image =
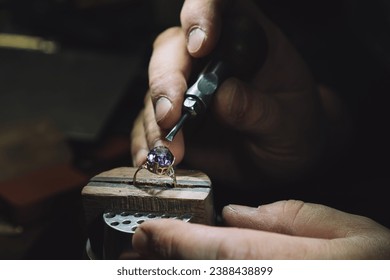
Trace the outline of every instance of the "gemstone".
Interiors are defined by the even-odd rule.
[[[148,166],[152,166],[156,164],[160,167],[168,167],[172,165],[174,161],[174,157],[173,155],[167,147],[161,146],[157,146],[159,147],[156,147],[151,150],[150,151],[147,156],[147,164]]]

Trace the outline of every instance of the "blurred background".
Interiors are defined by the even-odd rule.
[[[114,0],[13,0],[0,2],[0,258],[82,258],[85,248],[80,191],[90,178],[100,172],[119,166],[131,166],[129,136],[133,121],[143,103],[143,97],[147,88],[147,66],[154,37],[168,26],[177,25],[181,1],[172,1],[168,6],[162,1]]]
[[[129,136],[134,119],[141,108],[148,84],[147,69],[153,41],[156,35],[168,27],[180,24],[179,15],[183,1],[143,0],[0,0],[0,259],[85,259],[85,236],[80,191],[90,178],[100,172],[119,166],[130,166]],[[387,2],[380,0],[372,1],[368,7],[356,1],[281,1],[258,1],[263,11],[280,26],[309,64],[318,82],[325,84],[337,91],[349,105],[353,123],[360,128],[353,130],[351,140],[341,153],[342,160],[334,164],[329,171],[330,177],[324,171],[321,178],[311,178],[301,183],[314,188],[302,188],[296,193],[293,187],[282,194],[278,191],[260,193],[262,202],[293,197],[326,204],[359,214],[366,214],[385,224],[389,224],[388,211],[382,206],[388,204],[381,192],[389,187],[388,162],[389,149],[387,96],[389,92],[390,46],[390,8]],[[246,195],[220,193],[216,190],[217,205],[228,203],[253,203],[245,200]],[[336,191],[327,192],[330,183]],[[343,185],[349,185],[344,191],[339,188]],[[340,199],[334,200],[335,192]]]

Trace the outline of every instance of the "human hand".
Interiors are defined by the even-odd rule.
[[[139,226],[133,237],[133,246],[144,258],[193,259],[390,259],[390,230],[365,217],[349,214],[322,205],[306,203],[300,201],[290,200],[277,202],[256,208],[234,205],[226,206],[222,213],[224,221],[228,227],[214,227],[196,224],[191,224],[176,220],[157,220],[145,222]]]
[[[268,177],[287,180],[305,171],[316,159],[322,148],[321,134],[324,115],[322,97],[305,63],[281,31],[261,13],[251,1],[185,0],[181,14],[182,27],[174,27],[160,34],[154,43],[154,48],[149,67],[149,76],[150,88],[145,100],[145,107],[135,122],[132,134],[132,155],[135,166],[142,164],[149,150],[156,145],[168,145],[176,158],[176,164],[181,162],[186,148],[185,158],[192,168],[200,169],[208,174],[213,180],[226,181],[230,183],[243,183],[243,178],[251,180],[247,174],[243,175],[243,170],[250,166],[261,172]],[[223,10],[229,8],[226,3],[232,3],[239,12],[252,18],[260,25],[266,34],[268,49],[266,59],[249,82],[245,82],[236,78],[230,78],[221,85],[215,96],[212,109],[216,116],[215,120],[208,118],[202,128],[186,138],[186,147],[181,130],[172,143],[166,142],[163,138],[181,116],[182,103],[192,68],[194,58],[204,57],[212,51],[218,41],[223,22]],[[249,172],[249,175],[256,175],[255,181],[259,179],[259,172]]]

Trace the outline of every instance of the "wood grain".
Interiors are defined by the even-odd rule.
[[[83,203],[86,221],[87,225],[93,223],[94,219],[99,219],[104,211],[127,211],[149,213],[163,213],[179,215],[188,214],[192,215],[191,222],[195,223],[210,224],[214,224],[214,212],[211,182],[208,176],[200,171],[188,170],[176,170],[177,187],[171,188],[172,179],[166,176],[162,176],[156,175],[146,170],[141,170],[137,175],[137,186],[133,186],[133,176],[137,169],[132,167],[120,167],[99,174],[92,178],[88,184],[82,190]]]

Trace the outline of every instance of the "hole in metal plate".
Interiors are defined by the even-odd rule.
[[[103,214],[103,218],[106,225],[115,230],[127,233],[134,233],[137,227],[144,222],[149,220],[162,219],[162,218],[167,219],[178,219],[187,222],[191,221],[192,215],[190,214],[186,214],[180,215],[165,213],[143,213],[139,212],[135,213],[132,213],[128,211],[109,211]]]

